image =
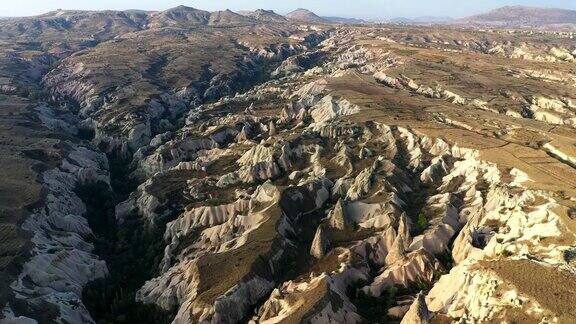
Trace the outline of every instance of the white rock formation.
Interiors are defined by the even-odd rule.
[[[344,116],[355,114],[360,112],[360,106],[355,105],[344,99],[334,97],[330,95],[326,95],[328,96],[323,97],[320,101],[310,108],[310,114],[315,123],[318,124],[325,123],[339,117]]]
[[[294,243],[287,237],[295,232],[294,226],[303,214],[310,213],[322,207],[329,197],[330,181],[319,179],[305,186],[283,192],[268,182],[260,186],[253,194],[248,204],[248,209],[244,215],[236,215],[237,208],[245,209],[245,202],[216,208],[222,211],[221,221],[228,217],[228,221],[204,229],[200,228],[201,234],[193,244],[187,243],[188,247],[170,268],[166,266],[160,276],[147,282],[137,294],[137,299],[145,303],[154,303],[168,310],[179,309],[174,322],[179,323],[194,321],[237,321],[246,316],[252,306],[269,293],[275,285],[274,274],[284,270],[281,262],[294,257],[292,249]],[[204,218],[205,210],[196,210],[183,218],[170,224],[165,237],[172,238],[172,242],[165,255],[165,260],[172,259],[171,251],[175,251],[180,237],[184,237],[184,230],[194,224],[205,224],[210,225],[210,218]],[[229,271],[223,268],[214,268],[211,262],[223,262],[229,265],[236,266],[241,274],[230,281],[223,281],[213,287],[206,281],[216,271]],[[267,254],[257,255],[251,251],[253,244],[260,244],[262,249],[270,249]],[[198,297],[211,292],[217,293],[223,284],[226,288],[209,301]],[[226,259],[218,261],[225,254],[237,261]],[[283,210],[287,204],[292,205],[294,209]],[[260,259],[264,257],[267,261],[262,264]]]
[[[419,292],[414,301],[410,307],[408,311],[402,319],[401,324],[427,324],[431,322],[432,317],[428,309],[424,295]]]
[[[106,156],[83,147],[73,145],[73,149],[59,167],[42,172],[42,186],[46,193],[42,206],[35,209],[22,224],[22,228],[32,234],[32,247],[29,260],[25,262],[16,280],[9,286],[16,294],[16,299],[25,299],[27,303],[40,307],[45,303],[55,306],[59,312],[56,322],[73,322],[92,323],[92,319],[82,302],[82,289],[88,282],[106,276],[108,272],[106,264],[93,253],[94,247],[89,241],[93,235],[84,216],[87,208],[75,192],[78,185],[89,185],[101,181],[109,185],[108,164]],[[3,312],[11,309],[9,303]],[[28,321],[25,318],[17,320]]]
[[[330,244],[329,240],[326,233],[322,226],[318,226],[316,233],[312,242],[310,250],[310,254],[316,259],[320,259],[324,257],[329,248]]]

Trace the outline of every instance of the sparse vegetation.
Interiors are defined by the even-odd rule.
[[[453,267],[454,263],[454,261],[452,257],[450,249],[443,252],[443,253],[436,255],[436,257],[444,267],[446,269],[450,269]]]
[[[392,287],[387,290],[378,298],[366,294],[361,290],[359,290],[354,301],[355,304],[358,309],[358,312],[368,323],[379,324],[391,323],[391,319],[388,315],[388,309],[392,306],[392,302],[396,295],[397,291],[396,287]]]

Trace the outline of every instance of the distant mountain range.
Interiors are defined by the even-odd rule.
[[[443,24],[467,26],[513,28],[531,27],[536,28],[554,28],[569,27],[576,30],[576,10],[519,6],[506,6],[484,13],[457,19],[446,16],[424,16],[413,18],[398,17],[384,20],[367,20],[349,17],[321,16],[307,9],[299,8],[285,15],[278,14],[271,10],[260,9],[253,11],[246,11],[234,12],[229,10],[210,12],[184,6],[179,6],[163,11],[156,12],[136,10],[116,11],[105,11],[118,20],[128,20],[135,27],[139,28],[143,26],[164,27],[179,27],[193,25],[227,26],[256,24],[263,22],[275,22],[279,23],[296,22],[319,24],[362,24],[374,22],[382,22],[396,24]],[[81,16],[88,19],[99,19],[105,12],[99,11],[58,10],[36,17],[46,19],[52,19],[47,23],[54,24],[67,24],[67,22],[53,19],[63,19],[71,15]],[[9,17],[0,17],[0,20],[13,19]],[[37,25],[32,28],[37,29]]]
[[[455,19],[448,17],[440,17],[428,16],[413,18],[405,18],[401,17],[388,20],[384,22],[396,24],[441,24],[482,27],[519,28],[544,28],[557,29],[563,27],[567,27],[576,28],[576,11],[572,10],[552,8],[531,7],[525,6],[505,6],[488,12],[459,19]]]
[[[464,18],[457,20],[457,23],[488,26],[503,27],[540,27],[566,25],[572,25],[576,24],[576,11],[572,10],[552,8],[547,8],[520,6],[506,6],[485,13]]]

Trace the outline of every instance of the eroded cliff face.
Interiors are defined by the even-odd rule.
[[[31,124],[36,131],[44,133],[47,137],[34,142],[35,138],[33,132],[28,139],[32,145],[23,151],[24,156],[32,160],[41,202],[30,206],[30,213],[20,222],[20,228],[27,233],[30,241],[24,246],[27,256],[16,271],[6,277],[11,280],[4,289],[7,302],[3,308],[3,316],[10,318],[16,314],[28,316],[42,322],[91,322],[92,319],[82,301],[82,289],[88,282],[104,277],[109,273],[105,262],[95,254],[94,235],[87,219],[87,206],[80,197],[83,188],[99,188],[103,193],[112,191],[110,184],[109,164],[106,155],[88,143],[80,143],[72,138],[76,130],[74,125],[56,117],[53,107],[41,105],[36,107],[32,106],[28,113],[36,117],[36,124]],[[24,195],[28,194],[23,190],[17,194]],[[26,159],[22,158],[19,163],[25,163]]]
[[[538,35],[553,37],[549,44],[531,35],[486,32],[385,27],[336,27],[255,23],[250,17],[229,25],[234,13],[220,12],[213,20],[208,12],[186,10],[186,20],[194,18],[204,32],[182,28],[180,20],[167,25],[154,20],[183,15],[157,14],[132,31],[56,62],[37,84],[44,89],[51,104],[35,105],[35,121],[43,128],[64,135],[56,158],[49,159],[43,151],[28,152],[31,158],[52,162],[37,171],[43,197],[18,226],[30,235],[27,254],[8,284],[10,292],[1,316],[16,321],[62,322],[127,321],[189,323],[356,323],[391,320],[404,323],[517,321],[570,322],[576,318],[570,306],[576,296],[570,289],[573,270],[575,186],[572,87],[572,57],[563,35]],[[545,289],[547,281],[562,294],[554,304]],[[211,22],[226,21],[226,28],[207,27]],[[124,56],[105,64],[121,50]],[[39,318],[41,309],[49,309],[51,313]],[[509,72],[495,67],[509,64]]]

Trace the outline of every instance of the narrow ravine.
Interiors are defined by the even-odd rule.
[[[105,186],[99,184],[78,188],[77,193],[87,206],[87,212],[86,217],[95,235],[95,251],[101,258],[105,260],[109,270],[109,276],[89,283],[83,290],[83,301],[93,318],[97,322],[128,323],[136,322],[141,323],[167,323],[171,321],[172,315],[163,311],[154,305],[143,305],[135,301],[135,291],[139,289],[145,281],[157,274],[159,260],[158,256],[162,255],[162,232],[158,229],[146,229],[139,219],[127,219],[123,225],[118,225],[115,216],[115,206],[128,196],[134,186],[134,181],[129,178],[124,165],[112,162],[111,166],[112,192]]]
[[[116,206],[127,199],[145,179],[133,177],[136,166],[125,154],[117,151],[108,152],[111,191],[107,185],[98,183],[79,187],[76,192],[86,205],[87,213],[85,215],[94,234],[95,253],[105,261],[109,270],[109,276],[89,283],[84,289],[82,299],[95,322],[132,323],[170,323],[175,314],[152,304],[144,304],[136,301],[135,295],[145,282],[159,274],[159,266],[164,253],[164,232],[167,223],[183,211],[176,209],[170,211],[171,217],[164,217],[151,227],[136,213],[131,214],[119,224],[115,212]],[[270,80],[273,71],[281,65],[282,61],[270,61],[260,58],[259,65],[253,66],[254,72],[245,80],[234,80],[239,91],[245,91]],[[311,37],[308,45],[313,49],[326,35]],[[94,134],[92,130],[84,130],[79,136],[92,141]],[[205,99],[204,105],[220,100],[224,94]],[[299,267],[290,267],[290,273],[298,273],[297,268],[304,265],[295,260],[294,264]],[[306,242],[311,241],[313,232],[302,238]],[[184,124],[184,115],[173,123]],[[154,65],[154,74],[160,73],[159,65]],[[302,253],[308,249],[308,244],[302,244]],[[100,145],[101,150],[108,150],[108,145]],[[201,81],[199,87],[206,88],[205,81]],[[161,65],[166,64],[165,58]],[[316,57],[316,63],[321,62]],[[209,74],[203,76],[211,78]]]

